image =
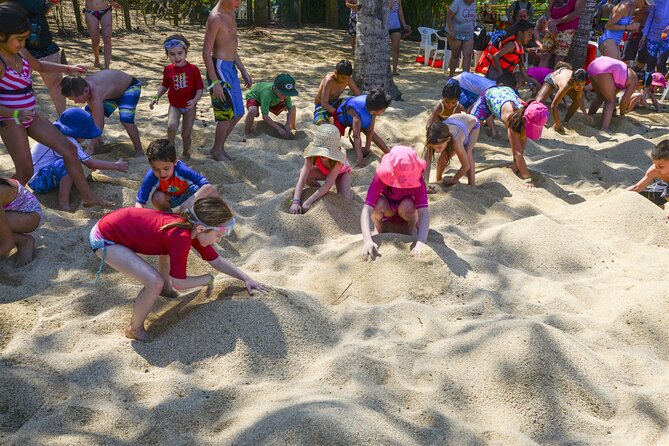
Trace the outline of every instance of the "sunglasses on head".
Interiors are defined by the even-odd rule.
[[[182,47],[186,50],[186,44],[182,41],[178,39],[172,39],[165,42],[164,45],[165,50],[167,50],[178,47]]]
[[[222,236],[226,237],[232,234],[236,221],[234,217],[229,221],[224,224],[224,225],[216,227],[207,225],[200,223],[198,223],[206,229],[211,230],[216,230],[220,232]]]

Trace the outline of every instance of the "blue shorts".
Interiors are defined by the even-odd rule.
[[[192,183],[188,188],[183,194],[179,195],[170,195],[170,204],[171,208],[175,208],[179,206],[185,202],[189,198],[195,194],[200,187]]]
[[[647,54],[654,58],[658,57],[657,56],[666,52],[669,50],[669,39],[665,39],[663,40],[648,40],[646,43],[646,50]]]
[[[68,175],[63,159],[59,159],[52,164],[46,166],[40,169],[33,179],[28,184],[34,193],[45,193],[57,188],[58,188],[62,178]]]
[[[464,89],[461,89],[461,93],[460,96],[459,101],[467,111],[476,101],[478,99],[479,95],[476,94]]]
[[[225,101],[221,101],[215,97],[212,89],[210,94],[215,120],[216,122],[225,121],[230,121],[237,117],[241,117],[245,113],[241,87],[239,80],[237,68],[234,62],[230,61],[219,60],[214,58],[213,60],[218,79],[223,87],[225,95]],[[212,81],[207,76],[210,86]]]
[[[130,124],[134,124],[135,120],[135,112],[141,93],[141,83],[136,79],[134,78],[130,85],[120,97],[115,99],[110,99],[103,101],[105,117],[110,117],[118,107],[120,118],[120,122]],[[90,113],[91,111],[90,107],[86,105],[85,110]]]
[[[96,223],[91,230],[89,234],[89,246],[93,252],[97,251],[99,249],[109,246],[117,244],[104,238],[101,234],[98,227],[98,223]]]
[[[326,123],[330,122],[329,118],[333,116],[318,103],[314,108],[314,114],[313,123],[317,125],[321,123]],[[330,104],[336,111],[341,104],[346,98],[339,98],[334,102]]]

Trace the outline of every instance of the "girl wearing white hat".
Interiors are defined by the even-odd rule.
[[[346,153],[340,146],[340,132],[334,125],[328,124],[320,125],[315,133],[313,143],[305,150],[304,155],[305,160],[299,176],[290,210],[290,214],[298,214],[306,212],[314,203],[328,193],[332,186],[336,185],[338,193],[351,200],[354,195],[351,189],[351,168],[346,159]],[[305,184],[312,186],[319,186],[318,190],[302,203],[301,199],[302,193]],[[322,185],[318,181],[325,181]]]

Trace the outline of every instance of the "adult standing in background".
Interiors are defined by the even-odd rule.
[[[390,10],[388,18],[388,25],[391,42],[392,68],[392,75],[399,75],[397,70],[400,48],[400,40],[403,34],[411,32],[411,27],[407,25],[403,15],[401,0],[391,0],[390,5]]]
[[[658,0],[652,3],[647,0],[651,7],[643,31],[642,45],[644,46],[645,59],[646,63],[646,71],[652,72],[656,70],[658,56],[665,52],[669,51],[669,39],[662,36],[666,28],[669,27],[669,0]],[[665,72],[667,67],[657,67],[660,71]]]
[[[637,66],[642,67],[646,64],[645,51],[639,52],[640,45],[642,38],[642,29],[639,29],[628,34],[625,41],[622,57],[622,61],[626,62],[631,68],[634,64],[635,60],[637,61]],[[633,22],[639,23],[641,28],[644,28],[650,11],[650,6],[645,2],[641,5],[634,8],[633,15]]]
[[[543,53],[540,62],[540,66],[545,67],[552,67],[559,62],[564,61],[568,54],[574,36],[579,25],[579,18],[586,5],[586,0],[550,0],[546,14],[548,21],[548,31],[545,35],[542,44],[542,49]],[[551,64],[550,58],[554,55],[555,57],[554,63]]]
[[[512,24],[518,21],[518,14],[520,10],[524,9],[528,11],[529,16],[529,20],[531,23],[534,19],[534,8],[532,4],[529,0],[516,0],[506,9],[506,14],[509,24]]]
[[[469,72],[471,64],[471,57],[474,45],[474,30],[476,18],[476,0],[454,0],[449,8],[446,19],[448,34],[448,41],[451,51],[450,67],[449,77],[453,77],[458,66],[461,54],[463,59],[463,72]]]
[[[360,6],[357,2],[357,0],[345,0],[346,7],[350,9],[348,28],[348,34],[350,37],[352,49],[355,54],[356,35],[357,17],[357,12],[360,8]]]
[[[39,0],[13,0],[19,4],[27,11],[32,27],[31,33],[26,41],[26,47],[32,56],[41,61],[60,63],[62,59],[61,50],[53,40],[46,17],[46,15],[53,5],[51,1]],[[55,107],[58,117],[64,112],[66,107],[66,99],[62,96],[60,88],[60,82],[62,78],[62,73],[58,72],[40,72],[40,75],[49,92]]]
[[[121,6],[114,0],[85,0],[85,6],[83,10],[85,16],[85,20],[90,34],[94,56],[94,66],[101,69],[109,69],[111,61],[112,48],[111,44],[112,30],[112,7],[117,8]],[[100,45],[100,37],[102,37],[104,48],[104,67],[100,63],[99,57]]]

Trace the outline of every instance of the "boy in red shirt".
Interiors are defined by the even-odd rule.
[[[202,95],[204,87],[199,69],[193,64],[189,63],[186,59],[188,49],[190,45],[187,39],[183,35],[176,34],[166,38],[164,42],[164,50],[172,63],[164,68],[162,85],[153,97],[149,106],[152,110],[160,98],[167,92],[169,101],[168,122],[168,139],[172,145],[175,145],[175,139],[181,117],[183,116],[182,131],[183,152],[182,159],[187,162],[190,158],[191,136],[196,113],[196,105]]]

